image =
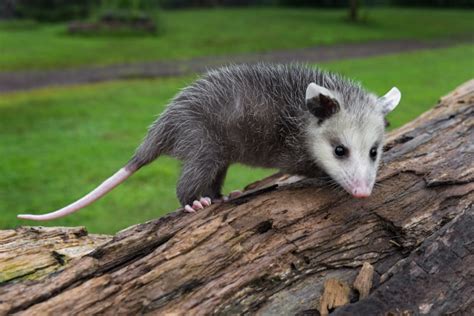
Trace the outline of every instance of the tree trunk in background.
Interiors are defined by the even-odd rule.
[[[243,196],[223,204],[216,204],[194,215],[178,211],[156,220],[134,226],[120,232],[110,240],[106,237],[91,237],[66,231],[56,235],[64,244],[59,256],[57,249],[37,247],[37,243],[46,243],[53,237],[40,230],[29,229],[4,231],[9,238],[0,238],[0,262],[5,258],[29,256],[27,261],[38,263],[35,274],[22,274],[31,280],[24,280],[21,275],[4,279],[0,291],[0,314],[18,313],[28,315],[55,314],[140,314],[144,313],[202,315],[208,314],[315,315],[331,312],[335,315],[378,315],[390,312],[394,315],[457,313],[474,314],[474,206],[474,81],[470,81],[442,99],[434,109],[389,135],[378,180],[379,185],[369,199],[356,200],[339,190],[333,190],[322,183],[284,175],[276,175],[252,185]],[[96,249],[64,261],[69,241],[75,245],[97,243]],[[55,273],[39,273],[47,260],[35,260],[35,253],[42,258],[51,257],[63,270]],[[15,248],[15,232],[30,240]]]
[[[359,0],[349,0],[349,19],[352,21],[357,21],[358,19]]]

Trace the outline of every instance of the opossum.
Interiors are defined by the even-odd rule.
[[[142,167],[153,161],[161,155],[169,155],[182,161],[183,165],[177,186],[177,197],[186,211],[193,212],[209,205],[216,199],[222,199],[221,190],[229,165],[235,163],[268,168],[276,168],[286,173],[311,177],[328,176],[356,198],[369,197],[373,188],[384,142],[384,117],[399,104],[401,92],[395,87],[382,97],[378,97],[362,88],[360,84],[337,74],[304,65],[257,64],[253,65],[233,65],[212,70],[178,93],[171,101],[166,109],[149,128],[147,135],[131,159],[125,166],[87,195],[75,202],[57,211],[42,215],[17,215],[21,219],[50,220],[75,212],[102,197]]]

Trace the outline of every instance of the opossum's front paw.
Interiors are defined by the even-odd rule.
[[[194,213],[199,210],[202,209],[207,206],[211,205],[212,202],[210,198],[208,197],[203,197],[199,199],[201,200],[195,200],[190,206],[189,204],[184,206],[185,211],[190,213]]]

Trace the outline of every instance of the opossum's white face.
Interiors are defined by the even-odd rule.
[[[309,110],[314,116],[307,129],[307,138],[309,149],[319,166],[350,194],[357,198],[368,197],[372,192],[381,155],[384,137],[384,116],[396,107],[401,97],[399,90],[394,88],[384,96],[378,99],[374,96],[369,96],[363,99],[366,104],[359,104],[349,110],[349,105],[340,104],[337,94],[313,83],[308,86],[306,97],[306,102]]]

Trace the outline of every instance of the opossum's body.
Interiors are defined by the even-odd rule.
[[[309,83],[314,81],[333,87],[342,81],[332,75],[308,68],[297,66],[240,66],[225,68],[211,72],[180,92],[164,112],[151,127],[148,135],[129,164],[138,168],[152,161],[160,154],[167,154],[184,161],[183,169],[178,186],[178,197],[183,205],[206,193],[213,199],[220,195],[220,187],[227,168],[232,163],[242,163],[248,165],[280,169],[286,172],[310,175],[320,172],[304,145],[305,139],[305,122],[308,118],[308,111],[305,105],[305,90]],[[351,94],[356,93],[362,95],[362,90],[356,85],[340,86]]]
[[[355,141],[380,148],[383,140],[383,118],[388,110],[380,105],[380,99],[362,89],[358,84],[331,73],[299,65],[269,65],[261,64],[225,67],[211,72],[181,91],[171,102],[165,111],[152,125],[145,139],[125,168],[101,191],[97,191],[92,200],[100,197],[137,170],[163,154],[170,155],[183,161],[183,167],[177,187],[177,195],[182,205],[190,204],[201,197],[207,196],[213,199],[221,197],[221,188],[229,165],[236,162],[254,166],[276,168],[288,173],[299,174],[312,177],[327,173],[340,182],[335,170],[326,170],[332,168],[328,153],[319,153],[319,147],[335,146],[339,142]],[[347,139],[354,133],[361,134],[358,140]],[[73,211],[88,204],[83,203],[76,206]],[[32,219],[48,219],[52,218],[26,217]]]

